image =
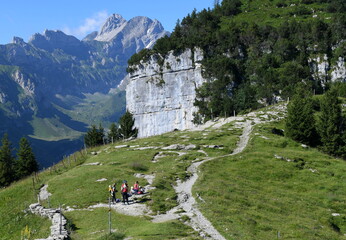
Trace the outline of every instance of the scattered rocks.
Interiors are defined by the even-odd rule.
[[[90,163],[82,164],[85,166],[92,166],[103,165],[99,162],[92,162],[94,163]]]
[[[96,180],[96,182],[103,182],[109,180],[105,178],[101,178],[101,179]]]
[[[287,158],[276,154],[273,156],[277,159],[284,160],[288,162],[290,162],[294,161],[294,160]]]
[[[161,148],[164,150],[180,150],[185,149],[185,145],[178,144],[174,144],[166,147]]]
[[[215,149],[223,149],[223,145],[203,145],[204,148]]]
[[[159,147],[149,146],[145,147],[135,148],[135,150],[142,150],[155,149],[159,149]]]
[[[190,144],[186,146],[185,149],[186,150],[193,150],[197,148],[196,145],[192,144]]]
[[[130,146],[128,145],[119,145],[114,147],[116,149],[126,148]]]
[[[153,182],[155,178],[155,175],[147,175],[139,173],[135,173],[134,176],[137,178],[143,178],[147,180],[147,182],[151,185]],[[146,189],[147,191],[147,186]]]
[[[164,154],[164,152],[159,152],[155,154],[152,160],[153,164],[154,163],[158,162],[158,159],[166,157],[167,155]]]
[[[48,185],[47,184],[43,186],[40,190],[39,195],[39,199],[42,200],[47,200],[52,194],[48,192],[47,187],[48,189]]]

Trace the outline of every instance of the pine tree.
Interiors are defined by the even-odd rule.
[[[313,102],[312,98],[311,93],[305,90],[304,87],[297,87],[296,93],[293,98],[288,105],[288,109],[286,121],[286,136],[291,138],[299,142],[310,145],[316,145],[318,138],[316,132],[313,106]]]
[[[19,149],[17,153],[16,169],[15,167],[15,169],[17,178],[21,178],[29,175],[34,172],[38,171],[38,164],[35,157],[29,142],[24,136],[20,140],[19,145]]]
[[[8,134],[4,134],[3,138],[2,139],[2,145],[0,148],[0,187],[7,186],[13,181],[14,181],[14,172],[13,168],[14,162],[14,158],[12,155],[12,150],[11,143],[8,138]]]
[[[135,122],[132,114],[128,111],[126,111],[126,112],[120,119],[119,123],[120,127],[119,132],[122,138],[127,139],[131,137],[137,137],[138,132],[138,128],[134,128],[134,122]]]
[[[342,112],[340,102],[337,97],[337,93],[335,89],[334,89],[327,92],[322,99],[320,104],[321,112],[317,124],[317,129],[320,136],[322,145],[321,147],[323,151],[329,154],[336,155],[340,155],[338,156],[344,155],[345,144],[345,140],[343,136],[344,128],[343,123]]]
[[[99,145],[102,145],[104,140],[104,129],[100,123],[98,130],[96,126],[97,125],[92,125],[91,129],[88,131],[84,137],[84,139],[86,146],[91,147]]]
[[[110,127],[110,132],[108,134],[108,140],[109,142],[113,142],[118,140],[120,139],[119,130],[118,126],[114,123],[112,123]]]

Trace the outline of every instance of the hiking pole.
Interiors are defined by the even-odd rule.
[[[109,199],[109,234],[111,234],[111,205],[110,196]]]

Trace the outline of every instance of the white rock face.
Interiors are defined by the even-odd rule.
[[[22,88],[27,95],[34,95],[35,91],[35,85],[30,79],[25,77],[19,70],[16,70],[12,75],[12,77],[17,84]]]
[[[339,58],[335,66],[333,66],[331,74],[331,79],[333,82],[336,81],[341,81],[346,82],[346,70],[345,61],[344,57],[339,57]]]
[[[102,27],[102,28],[100,32],[96,37],[95,40],[102,41],[109,41],[113,39],[124,27],[126,25],[126,21],[121,15],[117,14],[113,14],[108,18],[106,22]]]
[[[311,67],[312,73],[313,78],[318,81],[322,83],[320,84],[324,87],[327,81],[328,73],[328,72],[330,68],[327,56],[326,54],[322,56],[318,56],[314,59],[310,59],[309,62]]]
[[[195,49],[193,53],[190,49],[175,57],[172,52],[164,59],[162,67],[158,64],[157,57],[153,56],[145,63],[142,62],[133,73],[129,75],[130,80],[126,90],[126,95],[127,109],[134,115],[135,121],[135,126],[139,129],[138,137],[145,137],[157,135],[177,129],[182,130],[192,128],[193,113],[198,110],[193,105],[196,95],[196,88],[200,87],[206,80],[201,76],[201,66],[200,62],[203,58],[202,50]]]
[[[5,93],[0,92],[0,103],[2,104],[6,102],[6,97],[7,97]]]
[[[337,62],[335,63],[330,63],[330,62],[326,54],[322,55],[324,56],[318,56],[314,58],[310,58],[309,60],[310,68],[312,73],[312,77],[317,81],[322,83],[320,84],[324,87],[326,83],[330,79],[331,82],[342,81],[346,82],[346,70],[345,61],[344,57],[339,57]]]

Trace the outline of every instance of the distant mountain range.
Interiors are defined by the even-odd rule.
[[[27,43],[19,37],[14,37],[12,43],[0,46],[0,136],[7,132],[14,144],[23,136],[29,136],[36,154],[42,167],[46,167],[59,160],[66,155],[82,147],[82,136],[90,124],[106,124],[118,120],[119,116],[125,111],[125,93],[116,89],[121,80],[126,76],[127,61],[130,56],[144,48],[149,48],[160,38],[169,34],[162,26],[160,22],[146,17],[136,17],[127,21],[121,16],[115,13],[107,19],[99,32],[93,32],[81,40],[60,31],[45,30],[43,34],[35,33]]]

